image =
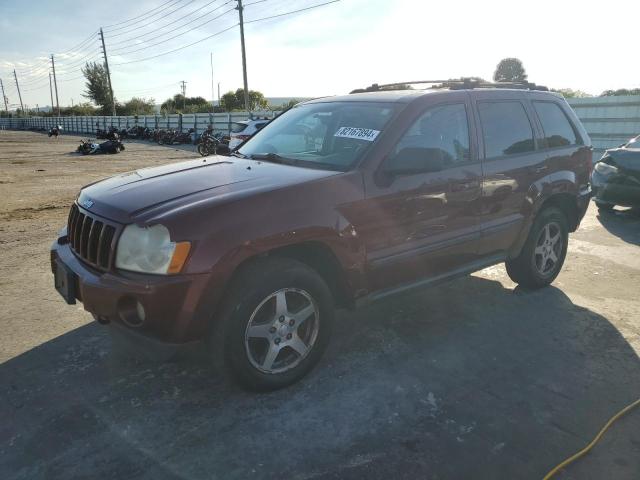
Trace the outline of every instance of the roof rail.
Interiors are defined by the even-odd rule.
[[[351,94],[389,90],[406,90],[408,85],[419,84],[425,85],[430,84],[432,89],[447,88],[453,90],[485,88],[502,88],[531,90],[548,91],[548,87],[540,86],[530,82],[488,82],[479,78],[469,77],[464,78],[443,80],[427,80],[400,82],[380,85],[375,83],[364,89],[357,89],[350,92]]]

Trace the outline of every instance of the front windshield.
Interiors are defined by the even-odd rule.
[[[399,108],[393,104],[350,102],[328,102],[302,105],[293,108],[271,122],[263,129],[257,132],[238,152],[247,157],[269,156],[283,163],[289,162],[296,165],[333,170],[345,171],[352,167],[370,147]]]

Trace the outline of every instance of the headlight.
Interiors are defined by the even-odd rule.
[[[182,268],[189,252],[190,242],[172,242],[167,228],[162,225],[156,225],[149,227],[140,227],[136,225],[127,225],[122,233],[118,242],[116,256],[116,267],[125,270],[147,273],[160,274],[178,273]]]
[[[617,173],[618,172],[618,168],[616,167],[603,162],[598,162],[595,166],[595,170],[599,173],[605,176],[606,176]]]

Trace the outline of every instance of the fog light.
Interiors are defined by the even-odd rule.
[[[128,327],[141,327],[146,318],[146,313],[142,304],[134,298],[129,296],[124,296],[118,302],[118,312],[121,319]]]

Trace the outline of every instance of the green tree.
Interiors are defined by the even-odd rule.
[[[96,115],[100,113],[100,109],[97,108],[87,101],[83,103],[74,105],[73,107],[62,107],[60,112],[62,116],[85,116]]]
[[[622,88],[624,89],[610,90],[606,90],[602,92],[600,96],[617,96],[636,95],[640,95],[640,88],[630,89],[626,89]]]
[[[522,82],[527,81],[527,75],[522,63],[518,58],[504,58],[499,63],[496,68],[493,78],[495,82]]]
[[[85,66],[81,70],[86,79],[86,90],[82,96],[89,99],[102,108],[102,114],[107,115],[111,114],[111,100],[107,74],[104,66],[95,62],[87,62]]]
[[[244,97],[244,88],[238,88],[235,92],[231,91],[224,94],[221,99],[221,103],[226,111],[240,110],[244,110],[245,106]],[[249,90],[249,110],[262,110],[267,108],[268,103],[263,94],[258,91]]]
[[[580,90],[575,90],[568,88],[565,88],[561,89],[551,89],[551,91],[555,92],[560,93],[566,98],[583,98],[592,97],[592,95]]]
[[[133,97],[128,101],[121,105],[117,105],[116,110],[119,115],[151,115],[155,113],[155,101],[152,97],[148,99],[144,98]]]
[[[211,103],[203,97],[185,97],[181,94],[176,94],[173,98],[167,99],[161,106],[161,111],[166,114],[181,113],[204,113],[209,112],[213,109]]]
[[[275,106],[271,109],[276,110],[285,111],[291,108],[292,108],[299,103],[300,103],[300,100],[296,99],[292,99],[287,102],[284,103],[279,106]]]

